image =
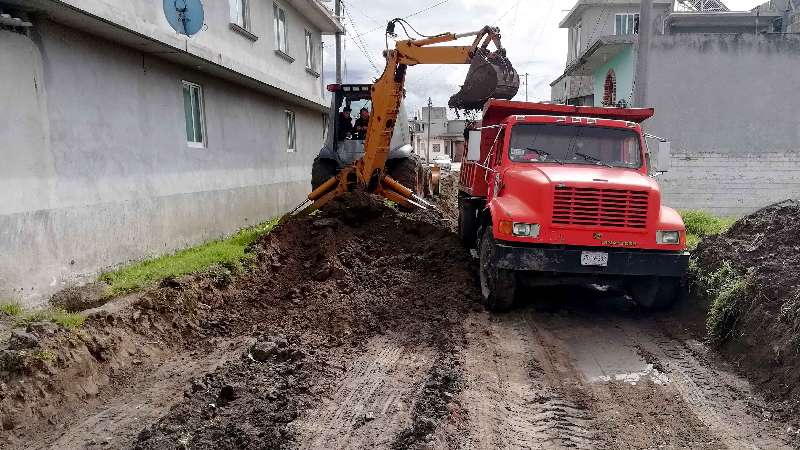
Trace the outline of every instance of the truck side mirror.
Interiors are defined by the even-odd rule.
[[[662,172],[666,172],[670,170],[671,166],[671,141],[659,141],[658,146],[657,162],[656,167],[657,171]]]
[[[467,153],[467,160],[472,161],[476,161],[480,159],[481,130],[470,130],[468,134],[469,137]]]

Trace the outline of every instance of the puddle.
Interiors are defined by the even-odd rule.
[[[588,379],[589,381],[595,383],[617,381],[635,385],[644,379],[645,380],[649,380],[656,384],[662,385],[671,382],[668,376],[654,368],[652,364],[646,364],[644,370],[636,372],[619,373],[611,375],[603,375]]]

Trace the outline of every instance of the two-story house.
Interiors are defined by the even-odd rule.
[[[341,24],[320,0],[205,0],[204,24],[192,38],[178,33],[169,25],[164,9],[174,2],[142,0],[0,0],[0,270],[0,298],[16,298],[31,306],[43,302],[51,292],[67,284],[94,277],[101,269],[218,237],[285,212],[302,200],[309,188],[311,162],[323,143],[325,104],[322,74],[322,35],[343,31]]]
[[[568,40],[567,66],[564,73],[551,83],[551,98],[556,101],[578,105],[615,105],[619,103],[631,104],[635,60],[633,47],[635,36],[638,32],[640,3],[635,0],[578,0],[558,26],[569,30]],[[672,10],[673,0],[653,0],[654,16],[662,17]]]

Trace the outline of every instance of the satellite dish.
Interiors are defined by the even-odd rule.
[[[191,36],[199,32],[202,28],[204,24],[204,15],[203,6],[201,0],[163,0],[164,13],[167,20],[170,25],[177,33]]]

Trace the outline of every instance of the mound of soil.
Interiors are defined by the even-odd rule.
[[[749,375],[763,386],[767,395],[773,399],[800,398],[800,202],[789,200],[766,207],[737,221],[730,229],[719,235],[707,237],[700,242],[693,256],[702,275],[712,274],[727,262],[746,283],[743,293],[736,299],[730,334],[721,344],[721,351],[731,358]]]
[[[443,172],[439,182],[439,194],[434,199],[435,203],[445,217],[451,220],[454,228],[458,217],[458,194],[459,172],[451,171]]]
[[[0,444],[18,445],[33,435],[69,425],[78,410],[112,399],[117,388],[128,387],[144,377],[152,377],[159,364],[171,355],[187,353],[196,357],[221,351],[220,342],[243,342],[230,361],[185,386],[184,396],[156,422],[142,428],[135,443],[138,448],[278,448],[291,446],[294,436],[290,423],[323,395],[326,379],[341,375],[341,370],[327,361],[355,352],[371,337],[386,334],[402,337],[404,345],[423,345],[437,349],[441,355],[450,355],[464,316],[478,301],[474,263],[464,251],[456,235],[441,226],[442,217],[398,212],[369,195],[351,194],[333,202],[314,215],[291,218],[251,246],[252,262],[243,273],[233,274],[221,267],[193,276],[166,280],[157,288],[89,312],[87,322],[76,333],[63,330],[38,337],[36,362],[0,368],[0,421],[5,429]],[[437,381],[424,396],[425,404],[436,404],[431,414],[421,405],[418,413],[428,424],[443,420],[441,412],[451,396],[455,380]],[[415,429],[396,438],[407,446],[428,437]],[[31,351],[7,349],[1,356],[30,362]],[[461,362],[439,356],[455,375]],[[115,442],[111,446],[128,447],[135,442]]]

